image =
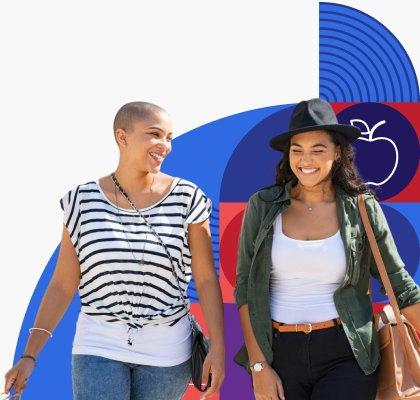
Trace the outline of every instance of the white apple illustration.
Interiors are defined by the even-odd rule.
[[[359,123],[365,127],[366,131],[361,132],[362,137],[357,138],[362,141],[373,142],[383,140],[391,143],[395,151],[395,162],[393,168],[391,172],[387,178],[380,182],[365,182],[369,185],[379,186],[385,184],[392,177],[395,172],[398,165],[399,158],[399,154],[398,149],[396,145],[390,138],[384,137],[379,137],[373,138],[373,134],[378,127],[383,125],[387,122],[384,120],[380,121],[371,128],[369,128],[368,124],[364,120],[357,119],[350,120],[351,125],[358,127],[353,123]]]

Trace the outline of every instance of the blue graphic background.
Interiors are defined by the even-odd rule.
[[[415,130],[405,116],[395,109],[388,105],[377,103],[363,103],[350,106],[337,115],[339,122],[347,124],[354,118],[360,119],[367,123],[369,130],[378,122],[385,120],[385,124],[378,127],[373,133],[371,142],[357,140],[354,144],[356,152],[356,164],[365,182],[383,182],[392,171],[396,156],[394,148],[390,142],[377,139],[383,137],[391,139],[397,147],[399,156],[397,168],[391,178],[380,186],[373,186],[381,200],[385,200],[401,192],[409,183],[414,176],[418,167],[419,145]],[[364,131],[360,123],[355,125]],[[373,155],[382,155],[376,157]]]
[[[213,214],[210,222],[217,270],[219,270],[219,202],[245,202],[251,193],[261,187],[272,183],[274,178],[274,167],[281,155],[271,150],[265,145],[270,137],[287,129],[288,121],[293,105],[282,105],[245,112],[218,120],[186,133],[174,141],[174,151],[165,162],[165,171],[172,175],[181,176],[198,184],[213,201]],[[418,102],[420,97],[417,78],[411,62],[403,47],[391,32],[374,18],[360,11],[346,6],[330,3],[320,3],[320,71],[319,96],[333,102]],[[22,398],[34,400],[43,399],[72,399],[70,370],[71,348],[80,301],[76,297],[54,333],[54,338],[48,342],[39,357],[39,361]],[[383,208],[393,232],[402,257],[416,280],[420,282],[419,261],[419,246],[420,220],[418,203],[387,203]],[[58,247],[48,263],[35,289],[22,325],[15,353],[15,363],[23,352],[26,341],[42,296],[51,277],[57,260]],[[228,368],[225,384],[221,394],[222,399],[231,399],[233,390],[240,400],[253,399],[248,375]],[[232,317],[233,324],[238,324],[236,314],[231,314],[235,306],[228,304],[226,309]],[[193,302],[197,300],[193,282],[188,291]],[[384,300],[375,284],[374,291],[375,300],[380,301]],[[409,167],[411,175],[414,167]],[[232,335],[233,330],[226,335]]]
[[[346,6],[333,3],[321,2],[320,7],[320,79],[319,92],[321,97],[333,102],[418,102],[420,98],[418,82],[416,74],[410,58],[397,38],[381,23],[362,11]]]

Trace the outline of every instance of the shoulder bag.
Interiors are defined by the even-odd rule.
[[[366,209],[365,202],[362,195],[358,195],[358,201],[359,209],[363,223],[379,273],[387,295],[394,315],[390,318],[387,317],[386,313],[382,312],[378,315],[382,320],[383,325],[378,331],[380,347],[380,353],[381,359],[379,367],[379,382],[377,391],[376,400],[420,400],[420,341],[414,328],[401,314],[376,240],[374,234]]]

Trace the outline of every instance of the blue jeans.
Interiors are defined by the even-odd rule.
[[[167,367],[161,367],[132,364],[91,355],[72,355],[72,372],[73,400],[107,400],[111,399],[120,400],[180,400],[186,390],[191,377],[190,360],[175,366]]]

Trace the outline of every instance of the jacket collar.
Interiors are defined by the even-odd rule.
[[[348,195],[341,187],[334,185],[337,210],[337,215],[340,228],[340,234],[343,241],[344,248],[349,249],[352,244],[353,238],[359,234],[360,224],[354,224],[352,216],[354,212],[359,213],[358,209],[357,200],[355,196]],[[259,198],[265,202],[272,203],[270,209],[263,223],[263,227],[269,228],[272,224],[277,215],[290,205],[292,182],[290,182],[285,185],[274,185],[261,189],[258,193]],[[351,275],[349,259],[349,252],[346,250],[347,267],[345,280],[347,281]],[[268,232],[266,228],[263,232]]]
[[[350,216],[359,215],[357,200],[356,196],[348,195],[340,186],[334,185],[337,210],[337,214],[342,235],[344,237],[356,236],[360,230],[360,224],[354,224],[354,220]],[[290,205],[292,182],[289,182],[284,185],[274,185],[266,187],[257,192],[259,198],[265,202],[277,207],[274,208],[278,211],[276,212],[283,210],[283,205]]]
[[[264,201],[270,203],[276,203],[285,201],[290,200],[291,195],[291,191],[293,182],[290,181],[284,185],[279,185],[277,184],[266,187],[259,190],[258,193],[259,198]],[[345,201],[353,196],[346,195],[344,190],[338,185],[334,185],[337,200]]]
[[[292,182],[291,181],[284,185],[280,185],[276,184],[263,188],[258,191],[258,197],[262,200],[269,203],[276,203],[283,202],[290,199],[290,195],[292,186]]]

